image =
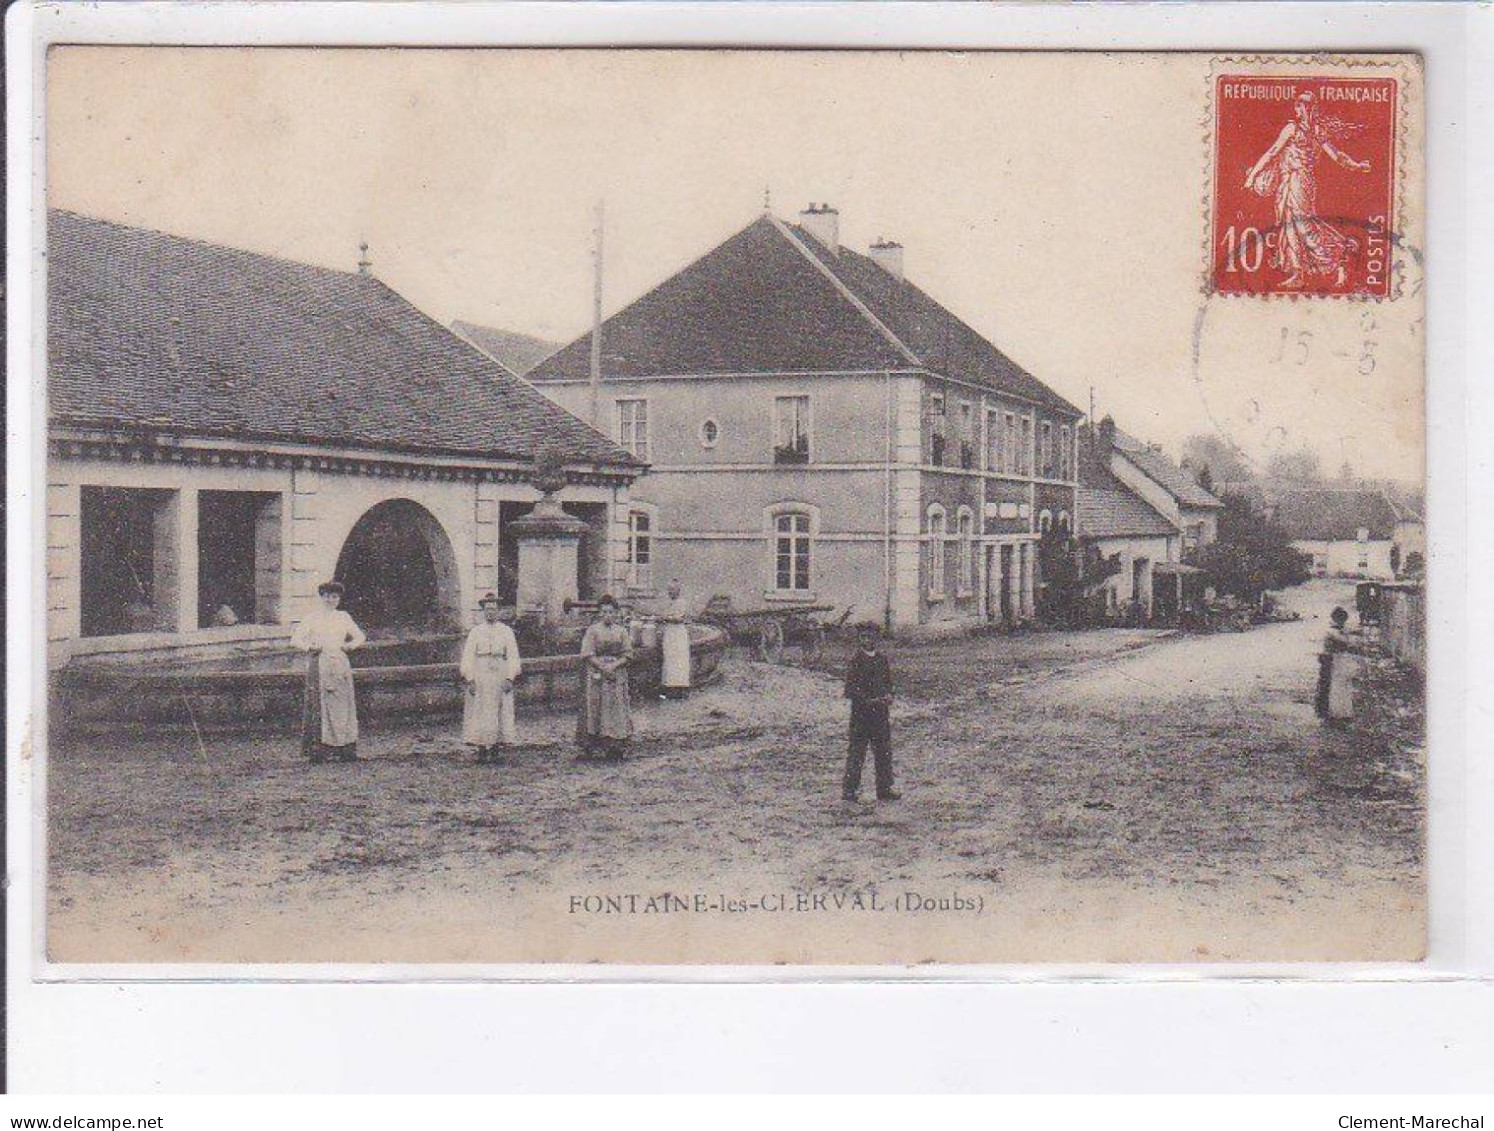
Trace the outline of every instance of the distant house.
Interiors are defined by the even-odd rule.
[[[1184,543],[1184,522],[1160,510],[1161,492],[1151,487],[1156,481],[1146,478],[1149,489],[1140,491],[1115,472],[1118,468],[1136,480],[1136,468],[1116,445],[1114,424],[1107,416],[1096,429],[1085,425],[1080,432],[1078,505],[1080,540],[1092,589],[1098,589],[1103,598],[1103,614],[1114,618],[1135,611],[1144,620],[1156,615],[1166,619],[1176,612],[1181,601],[1181,561]]]
[[[814,204],[792,224],[765,214],[602,324],[600,383],[590,384],[590,334],[572,343],[528,373],[528,379],[562,406],[605,429],[651,469],[631,494],[629,590],[647,595],[679,576],[697,604],[721,594],[739,608],[824,603],[860,619],[904,626],[1032,618],[1040,575],[1038,544],[1044,525],[1072,531],[1076,506],[1076,427],[1081,412],[904,276],[902,246],[881,240],[865,256],[841,245],[837,210]]]
[[[1401,516],[1395,525],[1392,537],[1392,562],[1397,576],[1414,576],[1425,571],[1427,550],[1425,522],[1420,513],[1404,507],[1398,507]]]
[[[1121,481],[1144,498],[1182,532],[1182,555],[1188,556],[1218,539],[1218,516],[1224,508],[1223,502],[1200,484],[1192,474],[1168,458],[1157,445],[1138,440],[1117,428],[1111,418],[1106,417],[1097,425],[1103,451],[1108,451],[1109,470]]]
[[[315,601],[317,584],[336,575],[348,584],[347,608],[370,630],[449,631],[470,621],[481,593],[502,586],[502,564],[519,556],[505,526],[536,502],[536,455],[563,464],[565,484],[557,496],[586,525],[577,577],[554,579],[583,593],[612,585],[625,550],[628,486],[642,468],[633,457],[511,375],[370,275],[332,270],[60,212],[48,217],[48,626],[51,664],[215,648],[281,645]]]
[[[1381,490],[1337,485],[1268,485],[1262,492],[1264,513],[1288,533],[1295,548],[1311,557],[1314,575],[1390,580],[1396,576],[1391,553],[1398,527],[1406,516]]]
[[[524,376],[540,363],[561,348],[562,343],[511,331],[479,325],[459,320],[451,324],[452,332],[473,345],[516,376]]]

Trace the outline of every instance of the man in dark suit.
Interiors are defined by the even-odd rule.
[[[857,801],[868,745],[873,753],[877,796],[879,800],[896,801],[902,796],[894,791],[890,733],[889,709],[894,696],[892,672],[887,658],[878,648],[879,629],[873,624],[863,624],[858,631],[858,646],[850,661],[846,677],[844,695],[851,703],[848,755],[843,786],[843,798],[848,801]]]

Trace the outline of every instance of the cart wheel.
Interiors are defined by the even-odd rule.
[[[804,666],[813,666],[821,660],[823,654],[825,641],[825,630],[820,624],[812,624],[807,629],[803,640],[801,652],[801,659]]]
[[[781,624],[774,620],[768,620],[759,628],[757,647],[758,658],[762,661],[776,663],[781,662],[784,644],[783,630]]]

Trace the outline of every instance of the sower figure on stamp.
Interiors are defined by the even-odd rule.
[[[858,630],[858,646],[849,663],[843,696],[850,701],[849,748],[843,785],[843,798],[847,801],[857,801],[868,745],[873,753],[876,790],[878,800],[895,801],[902,795],[894,791],[890,726],[890,707],[894,696],[893,677],[888,659],[879,649],[879,630],[874,624],[863,624]]]
[[[488,593],[479,602],[483,619],[469,632],[460,664],[460,673],[464,684],[463,741],[477,748],[478,763],[491,763],[499,760],[499,747],[517,744],[514,685],[521,671],[519,647],[513,629],[499,620],[500,602],[496,594]]]
[[[631,632],[626,625],[618,623],[619,610],[616,600],[609,594],[601,597],[598,603],[599,621],[588,628],[583,636],[580,650],[583,662],[581,698],[578,726],[578,740],[584,754],[600,753],[620,761],[630,745],[632,733],[628,667],[633,649]]]
[[[1288,274],[1282,288],[1298,288],[1304,284],[1304,275],[1333,276],[1336,288],[1346,284],[1349,256],[1356,242],[1321,217],[1317,201],[1317,160],[1320,151],[1341,167],[1358,172],[1370,172],[1370,162],[1353,159],[1333,144],[1354,127],[1321,114],[1311,91],[1304,92],[1295,99],[1293,119],[1283,126],[1276,140],[1246,174],[1245,188],[1262,196],[1274,197],[1278,240],[1271,265]]]
[[[303,696],[302,750],[314,764],[329,760],[355,761],[358,726],[352,669],[346,653],[362,646],[367,638],[349,614],[339,608],[345,590],[341,583],[334,581],[321,584],[317,590],[323,606],[310,613],[297,627],[292,637],[293,647],[310,653]]]

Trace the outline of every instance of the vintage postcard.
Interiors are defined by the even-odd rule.
[[[1421,960],[1426,952],[1425,623],[1422,60],[1412,55],[517,49],[409,50],[55,46],[46,57],[46,693],[36,757],[45,774],[45,953],[53,964],[399,964],[824,965]]]

